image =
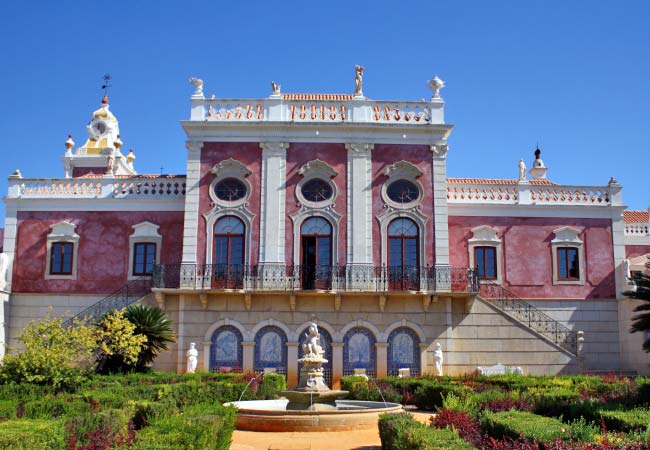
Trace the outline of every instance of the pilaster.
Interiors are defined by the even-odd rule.
[[[212,343],[211,341],[202,341],[201,343],[203,351],[203,363],[201,368],[203,372],[208,372],[210,371],[210,367],[209,363],[210,359],[210,354]]]
[[[265,263],[285,264],[285,214],[286,192],[285,184],[286,178],[286,150],[290,144],[279,142],[260,142],[262,152],[261,195],[260,225],[261,223],[259,264],[263,267]]]
[[[419,342],[420,360],[420,374],[423,375],[429,372],[428,368],[430,364],[429,357],[429,351],[428,353],[429,343]]]
[[[197,259],[198,226],[199,224],[199,203],[200,197],[199,193],[200,177],[200,168],[201,150],[203,146],[203,142],[186,142],[187,151],[187,159],[186,187],[184,221],[183,244],[182,262],[188,264],[197,264]]]
[[[341,389],[341,379],[343,375],[343,350],[344,342],[331,342],[332,350],[332,389]]]
[[[446,160],[448,149],[447,144],[431,145],[432,157],[433,189],[433,208],[434,244],[435,268],[446,268],[450,267],[449,246],[448,221],[447,188]],[[439,285],[437,290],[443,291],[450,289],[450,286]]]
[[[242,345],[242,367],[243,373],[248,373],[253,372],[254,368],[254,357],[255,341],[243,341],[241,345]]]
[[[297,363],[299,342],[287,342],[287,365],[288,363],[287,372],[287,386],[291,388],[298,385],[298,365]]]
[[[185,320],[184,316],[185,312],[185,295],[181,294],[178,301],[178,317],[177,344],[177,373],[185,373],[186,364],[184,342],[184,328]]]
[[[372,266],[373,262],[372,251],[373,247],[372,226],[373,213],[372,208],[372,160],[371,155],[374,145],[370,144],[349,143],[345,145],[348,152],[347,171],[347,258],[346,263],[349,271],[355,270],[355,266],[367,266]],[[355,279],[354,274],[349,274],[348,279]]]
[[[376,378],[382,378],[388,375],[387,365],[388,357],[387,348],[388,350],[388,343],[379,343],[379,342],[375,344],[376,352]]]
[[[622,293],[626,288],[627,281],[626,278],[627,274],[624,265],[624,260],[626,259],[625,242],[625,226],[623,214],[625,207],[622,200],[622,186],[612,179],[608,185],[610,192],[610,200],[612,207],[612,238],[615,274],[615,280],[616,298],[624,298]]]

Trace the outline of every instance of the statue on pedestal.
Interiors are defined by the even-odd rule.
[[[190,345],[190,349],[186,352],[187,360],[186,373],[195,373],[197,367],[198,359],[198,350],[196,349],[196,345],[193,341]]]
[[[363,97],[363,76],[365,69],[363,66],[355,65],[355,90],[354,95],[356,96]]]
[[[519,181],[525,181],[526,179],[526,166],[523,160],[521,159],[520,159],[518,164],[519,172]]]
[[[441,376],[443,376],[443,362],[444,358],[440,343],[437,342],[435,345],[436,348],[434,352],[434,359],[436,370],[436,375]]]
[[[308,329],[308,333],[305,333],[306,341],[303,345],[303,358],[322,358],[324,351],[320,343],[320,335],[316,323],[311,323]]]

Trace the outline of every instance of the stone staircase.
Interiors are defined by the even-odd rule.
[[[520,298],[510,291],[500,286],[484,284],[481,287],[479,295],[498,309],[529,329],[542,336],[551,342],[575,356],[579,356],[579,351],[578,332],[570,329],[540,310]]]
[[[72,326],[76,320],[81,320],[86,319],[92,322],[99,321],[104,314],[115,310],[119,310],[138,301],[151,292],[151,277],[140,277],[125,284],[119,289],[63,322],[63,326]]]

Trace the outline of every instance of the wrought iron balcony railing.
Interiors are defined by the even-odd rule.
[[[392,266],[349,265],[345,266],[263,264],[256,265],[220,264],[176,264],[174,265],[158,265],[154,268],[153,287],[167,289],[223,290],[276,291],[318,291],[377,292],[403,291],[476,293],[480,287],[475,269],[440,267]]]

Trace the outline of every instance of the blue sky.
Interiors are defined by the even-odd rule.
[[[624,201],[633,210],[650,207],[647,185],[650,143],[650,26],[650,2],[538,1],[415,1],[239,2],[63,1],[1,2],[0,7],[0,105],[0,134],[4,146],[0,192],[6,193],[6,177],[18,167],[25,177],[58,177],[64,174],[60,160],[69,131],[79,145],[85,141],[85,125],[101,100],[101,76],[108,71],[112,75],[111,110],[117,115],[125,148],[135,148],[137,171],[146,173],[185,173],[184,135],[178,121],[189,117],[190,75],[205,79],[205,93],[226,97],[266,97],[271,79],[283,85],[283,92],[353,92],[355,64],[365,65],[364,92],[369,98],[417,100],[431,96],[425,82],[436,74],[448,83],[442,94],[446,101],[447,121],[456,126],[450,139],[449,176],[516,178],[518,159],[522,157],[529,167],[538,141],[552,180],[560,183],[602,185],[613,175],[624,187]]]

